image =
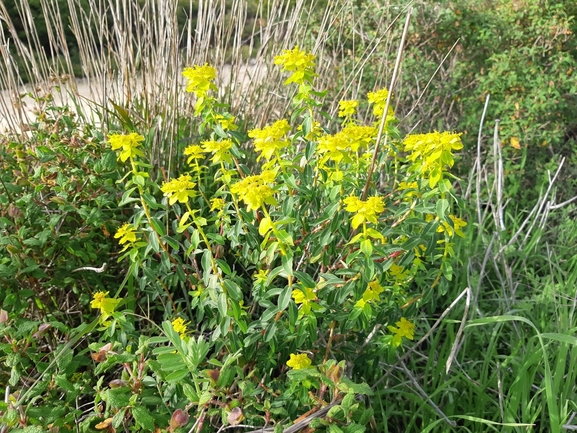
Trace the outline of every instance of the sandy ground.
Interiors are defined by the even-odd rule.
[[[97,111],[102,111],[102,106],[110,106],[109,99],[113,100],[117,103],[121,103],[126,94],[122,89],[128,88],[119,82],[104,83],[86,79],[77,79],[72,83],[49,83],[33,88],[29,86],[20,89],[17,95],[7,91],[0,91],[0,134],[10,131],[19,132],[28,128],[25,126],[35,121],[38,112],[42,112],[47,105],[36,101],[30,94],[36,97],[45,97],[49,95],[53,98],[52,106],[63,106],[68,105],[75,113],[79,108],[91,123],[98,124]],[[239,70],[233,73],[236,79],[232,85],[238,92],[256,82],[266,78],[266,68],[262,65],[248,64],[240,66]],[[230,65],[224,65],[219,74],[219,78],[222,83],[229,83],[232,72]],[[128,86],[134,94],[142,90],[142,79],[137,78]],[[185,81],[183,77],[179,81],[179,85],[185,86]]]

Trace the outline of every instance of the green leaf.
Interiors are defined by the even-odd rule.
[[[449,203],[448,200],[444,199],[440,199],[436,204],[436,213],[440,220],[445,220],[445,213],[449,207]]]
[[[277,328],[277,323],[275,322],[271,322],[273,323],[270,323],[265,332],[263,339],[265,343],[268,343],[274,336],[276,332]]]
[[[311,288],[315,288],[316,284],[312,277],[307,274],[307,273],[299,271],[294,271],[294,277],[295,277],[302,283],[304,287]]]
[[[225,294],[224,293],[220,293],[218,298],[217,307],[221,318],[226,318],[228,309],[227,304],[227,298]]]
[[[234,281],[227,279],[223,281],[224,288],[226,289],[226,292],[231,299],[232,300],[238,302],[243,299],[243,294],[241,289]]]
[[[131,195],[136,189],[136,187],[132,188],[131,188],[124,192],[122,198],[118,204],[119,208],[129,203],[134,202],[139,200],[136,198],[132,198]]]
[[[155,425],[154,418],[148,413],[147,409],[143,406],[136,406],[131,409],[135,421],[139,426],[147,431],[151,432],[155,430]]]
[[[364,239],[360,244],[360,248],[363,253],[366,257],[370,257],[373,251],[373,248],[372,243],[370,239]]]
[[[281,311],[285,310],[288,306],[290,302],[292,294],[292,291],[290,287],[286,287],[281,293],[279,296],[278,301],[278,310]]]

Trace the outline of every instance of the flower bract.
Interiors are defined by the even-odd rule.
[[[172,205],[177,202],[183,203],[187,203],[189,198],[194,197],[195,193],[193,189],[196,184],[192,180],[192,176],[188,175],[183,175],[178,178],[164,183],[161,189],[165,196],[169,198],[169,204]]]
[[[406,319],[401,317],[400,321],[395,323],[397,327],[389,326],[388,325],[388,329],[394,334],[395,334],[392,340],[392,344],[396,347],[400,345],[403,337],[410,339],[408,340],[413,340],[414,334],[415,325]]]
[[[111,146],[112,150],[119,151],[118,159],[124,162],[130,158],[134,158],[137,156],[144,156],[142,150],[138,149],[144,140],[142,135],[135,133],[131,133],[126,135],[120,134],[113,134],[108,137],[108,141]]]
[[[376,216],[384,211],[384,205],[382,197],[371,197],[365,201],[360,200],[357,196],[350,196],[344,199],[345,209],[349,212],[356,213],[351,222],[352,227],[355,229],[367,221],[375,224],[379,223]]]
[[[309,357],[305,354],[290,354],[290,358],[287,362],[286,365],[290,367],[295,370],[307,368],[311,366],[312,362]]]
[[[187,80],[186,92],[195,93],[198,98],[204,97],[209,90],[217,90],[216,86],[212,82],[216,77],[216,69],[206,64],[202,66],[196,65],[192,67],[185,68],[182,73],[182,74]]]

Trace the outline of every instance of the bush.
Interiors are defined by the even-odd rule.
[[[368,99],[378,122],[366,126],[356,122],[358,100],[340,101],[340,130],[332,135],[319,124],[323,93],[314,89],[315,57],[295,47],[274,60],[291,74],[285,84],[298,86],[290,121],[283,119],[245,133],[238,130],[233,116],[213,97],[215,69],[207,65],[186,69],[187,90],[196,94],[195,115],[202,119],[198,134],[207,139],[190,145],[183,151],[190,169],[160,181],[150,177],[145,154],[149,139],[133,131],[106,137],[113,151],[103,154],[111,169],[116,155],[127,173],[116,183],[123,187],[119,203],[131,216],[114,234],[121,248],[119,262],[127,261],[129,269],[121,285],[95,286],[91,305],[101,316],[75,330],[73,339],[55,354],[56,365],[64,355],[70,362],[61,368],[57,387],[72,392],[94,386],[96,408],[77,422],[81,430],[128,427],[136,431],[152,431],[159,426],[167,431],[212,431],[227,424],[271,425],[280,432],[285,419],[295,419],[310,409],[317,412],[303,423],[319,430],[352,432],[364,431],[372,415],[369,386],[383,374],[379,363],[392,359],[405,338],[414,339],[416,308],[434,302],[452,278],[453,241],[466,223],[449,211],[456,201],[448,170],[454,163],[452,152],[461,148],[459,134],[437,133],[399,136],[393,112],[388,109],[387,89],[369,93]],[[26,406],[31,395],[43,395],[53,376],[50,364],[24,397],[7,405],[4,423],[38,426],[63,421]],[[100,342],[91,344],[95,381],[72,375],[80,360],[73,353],[73,344],[96,328],[103,334]],[[3,348],[6,353],[30,335],[16,329],[12,311],[0,331],[14,343]],[[19,358],[10,362],[21,373],[31,367],[22,349]],[[9,381],[18,390],[19,373]],[[370,175],[375,171],[383,174],[379,183]]]

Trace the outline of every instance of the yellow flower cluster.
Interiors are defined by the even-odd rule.
[[[452,167],[454,163],[452,151],[462,149],[463,145],[460,138],[461,134],[446,132],[441,133],[437,132],[431,132],[433,133],[408,135],[403,142],[405,152],[409,153],[408,157],[414,164],[413,168],[424,174],[429,174],[429,182],[431,189],[442,179],[442,171],[446,166]]]
[[[357,214],[352,219],[351,224],[354,229],[358,228],[362,224],[368,221],[374,224],[378,224],[377,215],[384,211],[383,197],[371,197],[364,201],[355,196],[350,196],[344,199],[345,209],[349,212]]]
[[[235,118],[235,117],[231,115],[227,115],[226,117],[223,115],[218,114],[215,116],[215,120],[219,123],[223,130],[229,130],[234,131],[238,129],[238,126],[234,124]]]
[[[125,223],[124,225],[119,228],[113,238],[119,238],[119,244],[122,245],[126,244],[122,251],[126,250],[127,248],[135,243],[137,239],[136,234],[136,228],[129,223]]]
[[[338,116],[341,117],[350,117],[355,115],[356,113],[357,108],[359,104],[359,101],[355,100],[341,100],[339,103],[339,109]]]
[[[99,291],[93,295],[93,299],[91,302],[91,308],[98,309],[100,310],[101,315],[99,320],[101,324],[106,325],[105,321],[113,314],[118,304],[121,302],[122,298],[116,299],[107,297],[109,292],[101,292]]]
[[[460,218],[453,215],[449,215],[452,225],[445,221],[443,221],[441,225],[437,228],[437,232],[441,232],[446,231],[451,237],[455,234],[463,238],[465,237],[464,231],[460,230],[468,224]]]
[[[322,167],[328,160],[338,163],[342,162],[346,163],[351,162],[351,157],[360,150],[367,150],[375,139],[378,133],[376,128],[371,126],[361,126],[352,124],[347,126],[337,133],[333,135],[326,135],[319,138],[316,150],[322,156],[319,163]]]
[[[316,299],[316,295],[313,288],[309,288],[304,287],[301,289],[295,289],[292,293],[292,297],[296,304],[301,304],[299,316],[302,316],[310,313],[313,303]]]
[[[363,309],[367,303],[369,303],[380,300],[380,295],[384,290],[380,285],[378,281],[374,280],[368,284],[367,289],[363,292],[362,298],[355,303],[355,307]]]
[[[262,154],[257,158],[257,162],[261,157],[270,160],[274,153],[288,146],[291,143],[283,137],[290,131],[290,125],[286,119],[282,119],[273,123],[273,124],[261,129],[254,129],[249,131],[248,136],[254,139],[255,150]]]
[[[388,325],[388,329],[395,334],[392,340],[392,344],[395,348],[400,345],[403,337],[410,339],[408,340],[413,340],[414,336],[415,325],[406,319],[401,317],[400,321],[396,322],[397,327],[389,326]]]
[[[108,141],[111,146],[112,150],[119,151],[118,159],[124,162],[129,159],[144,155],[142,151],[137,147],[140,147],[145,138],[141,135],[136,133],[132,133],[127,135],[119,134],[113,134],[108,137]]]
[[[187,147],[186,147],[184,151],[184,156],[188,156],[187,163],[190,164],[193,160],[202,159],[204,158],[204,154],[205,152],[200,145],[191,145]]]
[[[187,79],[186,91],[190,93],[195,93],[198,98],[203,98],[209,90],[217,90],[217,87],[212,82],[216,77],[216,69],[206,64],[202,66],[196,66],[185,68],[181,74]]]
[[[310,81],[315,76],[314,72],[315,66],[315,57],[313,54],[303,51],[297,46],[291,50],[283,50],[283,55],[275,56],[274,61],[275,65],[282,65],[284,71],[293,72],[293,74],[286,80],[284,84],[287,85],[291,83],[302,84],[306,81]]]
[[[178,317],[171,322],[173,329],[179,334],[182,339],[186,336],[187,328],[187,324],[182,318]]]
[[[290,358],[288,362],[285,364],[295,370],[307,368],[311,366],[312,362],[309,357],[305,354],[290,354]]]
[[[379,118],[383,115],[386,104],[386,101],[389,93],[387,89],[383,88],[375,92],[370,92],[367,94],[369,103],[374,104],[373,111],[374,115]],[[394,110],[390,106],[387,115],[387,122],[394,120]]]
[[[276,175],[275,171],[267,170],[258,175],[248,176],[231,186],[231,192],[239,197],[247,206],[248,211],[255,210],[261,207],[264,203],[271,204],[277,204],[273,196],[274,192],[273,188],[268,185],[274,182]]]
[[[169,204],[172,205],[177,202],[183,203],[187,203],[189,198],[191,198],[195,196],[194,188],[196,184],[192,181],[192,177],[187,174],[181,176],[177,179],[173,179],[168,182],[164,182],[161,190],[165,196],[169,198]]]
[[[210,140],[201,142],[203,151],[209,153],[213,153],[212,162],[215,163],[222,161],[230,163],[232,162],[232,156],[230,150],[233,145],[232,141],[228,139],[225,139],[220,141]]]

